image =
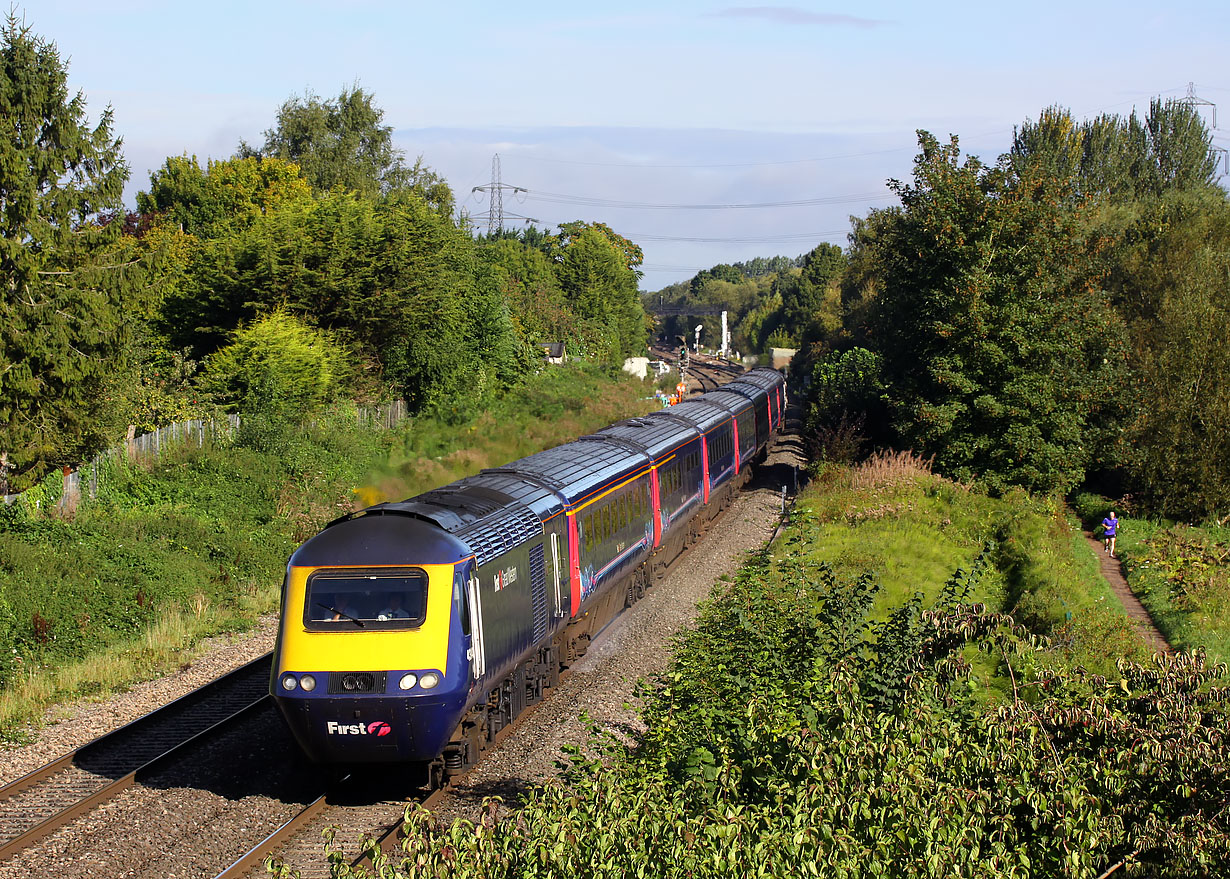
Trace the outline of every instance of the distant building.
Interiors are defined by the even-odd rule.
[[[548,363],[561,364],[566,361],[565,343],[561,342],[544,342],[538,344],[543,353],[544,358]]]
[[[769,348],[770,360],[770,364],[774,369],[783,370],[789,366],[793,356],[797,353],[797,349],[781,348]]]
[[[623,364],[623,371],[642,379],[647,378],[650,361],[648,357],[630,357],[625,360]]]

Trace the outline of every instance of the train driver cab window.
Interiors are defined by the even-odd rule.
[[[412,629],[420,627],[425,619],[428,577],[421,569],[403,569],[384,569],[321,571],[314,572],[308,579],[304,615],[305,628],[312,631],[338,631]]]

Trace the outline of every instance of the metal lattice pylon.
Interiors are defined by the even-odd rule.
[[[485,192],[489,194],[489,207],[486,215],[487,225],[487,235],[493,235],[497,230],[502,230],[505,217],[503,201],[503,194],[505,190],[510,190],[515,193],[528,191],[524,188],[502,183],[500,157],[497,152],[493,157],[490,183],[480,186],[473,187],[472,192]],[[532,218],[513,215],[515,219],[523,220],[527,222],[537,222]],[[475,219],[483,219],[481,215]]]

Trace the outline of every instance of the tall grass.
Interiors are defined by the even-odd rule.
[[[358,506],[403,499],[476,473],[485,468],[496,467],[594,431],[622,419],[649,412],[657,406],[647,398],[650,385],[626,376],[614,379],[600,371],[577,365],[550,370],[496,403],[491,409],[459,429],[432,418],[415,419],[407,429],[398,431],[387,457],[371,470],[355,493]]]
[[[1148,648],[1134,631],[1080,536],[1076,522],[1058,499],[1035,498],[1019,491],[996,499],[931,473],[929,462],[907,452],[875,456],[859,465],[845,468],[829,467],[799,499],[800,520],[796,527],[811,559],[832,565],[839,579],[871,573],[879,587],[875,602],[876,613],[886,613],[919,592],[927,602],[933,600],[956,569],[969,570],[981,553],[988,561],[970,599],[1010,613],[1033,631],[1051,637],[1068,662],[1109,671],[1118,655],[1147,658]]]

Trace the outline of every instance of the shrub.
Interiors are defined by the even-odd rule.
[[[206,360],[201,382],[204,389],[228,410],[258,413],[294,420],[316,410],[333,396],[346,380],[346,351],[331,334],[313,328],[286,311],[277,310],[236,331],[231,342]]]

